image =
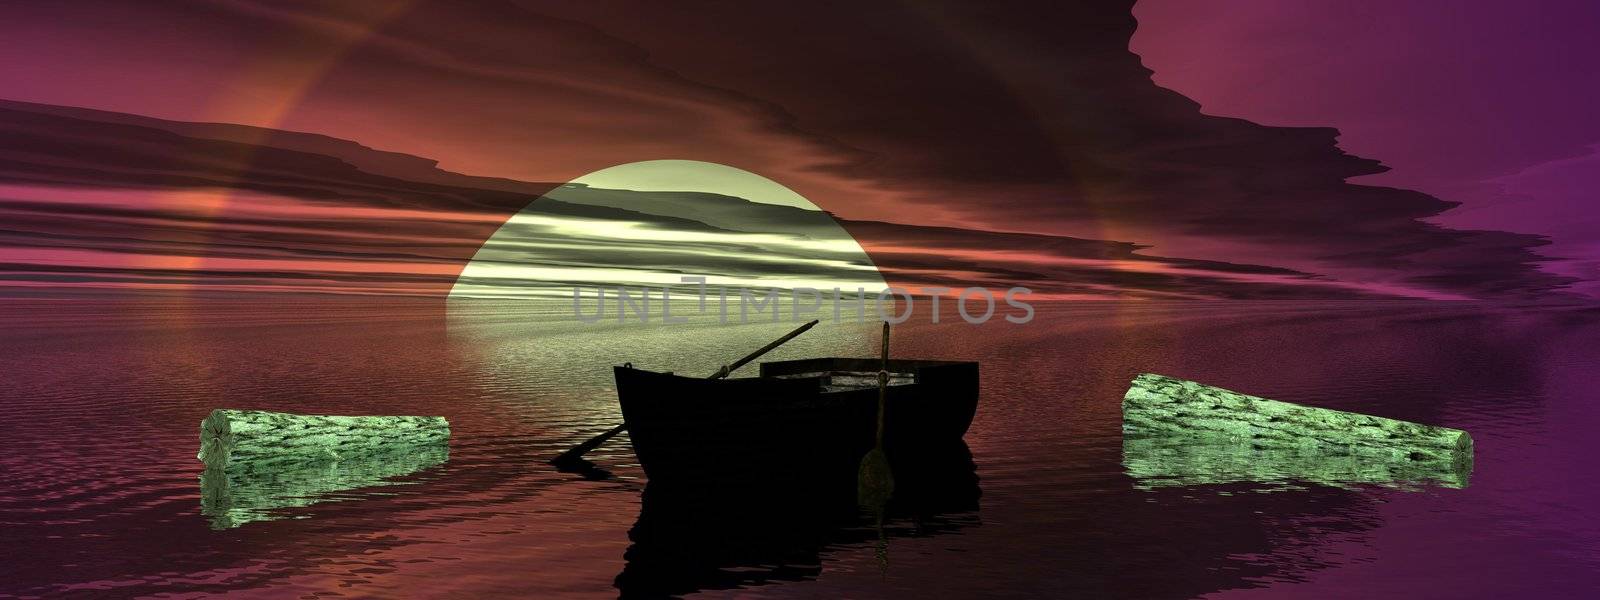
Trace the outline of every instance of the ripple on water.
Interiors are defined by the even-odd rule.
[[[1584,461],[1598,416],[1588,403],[1600,377],[1591,320],[1553,310],[1507,310],[1462,303],[1288,303],[1050,304],[1030,326],[909,323],[895,330],[894,354],[982,361],[983,404],[968,438],[983,495],[975,514],[893,520],[885,555],[848,524],[822,523],[823,541],[795,545],[798,574],[758,590],[772,596],[959,595],[1182,597],[1274,586],[1293,596],[1385,596],[1426,591],[1451,596],[1594,589],[1600,533],[1587,511],[1600,486]],[[645,482],[623,436],[588,457],[612,477],[595,481],[548,468],[544,459],[618,421],[609,367],[618,362],[702,374],[788,330],[788,323],[729,329],[636,327],[603,331],[537,319],[548,312],[491,310],[448,318],[437,304],[327,302],[290,306],[149,303],[7,306],[0,412],[0,539],[0,593],[117,596],[235,593],[268,597],[324,593],[400,597],[434,595],[613,596],[613,580],[627,568]],[[1141,489],[1124,467],[1119,399],[1132,376],[1149,370],[1269,397],[1467,429],[1479,444],[1471,486],[1418,492],[1309,483],[1275,490],[1240,482]],[[449,460],[311,493],[307,501],[268,507],[239,525],[215,530],[201,508],[198,422],[221,406],[330,414],[440,414],[452,420]],[[770,358],[873,353],[872,324],[819,327]],[[816,515],[791,511],[744,516],[758,528]],[[728,572],[770,571],[772,564],[743,564],[737,551],[726,558]],[[763,579],[741,575],[734,585],[755,586]]]

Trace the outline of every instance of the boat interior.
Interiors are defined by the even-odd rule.
[[[822,390],[827,393],[877,387],[877,372],[851,371],[818,371],[812,372],[777,375],[773,377],[784,379],[802,379],[815,377],[821,379]],[[899,373],[891,372],[888,384],[892,386],[905,385],[916,383],[915,373]]]
[[[766,362],[761,364],[760,376],[784,379],[819,378],[824,392],[837,392],[877,387],[877,375],[881,362],[875,359],[837,358],[820,358],[789,361]],[[890,360],[888,366],[890,386],[910,385],[919,382],[919,371],[926,368],[962,364],[950,361]]]

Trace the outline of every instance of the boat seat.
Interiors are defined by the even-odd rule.
[[[824,392],[834,392],[877,387],[877,371],[856,371],[830,370],[778,375],[775,378],[789,379],[819,378]],[[904,372],[890,372],[889,386],[916,384],[916,377],[914,373]]]

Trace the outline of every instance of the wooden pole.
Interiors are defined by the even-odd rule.
[[[862,459],[858,473],[858,502],[862,505],[873,509],[880,514],[893,492],[894,482],[891,470],[884,448],[884,436],[885,432],[889,358],[889,345],[890,323],[884,322],[882,331],[881,354],[881,366],[878,375],[879,392],[876,424],[875,445]]]
[[[727,377],[732,372],[809,330],[820,321],[812,320],[778,339],[736,361],[730,365],[724,366],[717,372],[708,377],[708,379],[719,379]]]
[[[876,424],[875,446],[881,449],[883,446],[886,416],[886,401],[889,376],[888,372],[890,325],[887,321],[883,323],[881,345],[881,365],[878,374],[878,387],[879,391]]]
[[[549,461],[550,465],[563,466],[577,464],[587,452],[591,451],[626,429],[626,423],[615,426],[585,441],[562,453]],[[812,320],[774,341],[729,365],[725,365],[707,378],[713,380],[725,378],[733,371],[754,360],[809,330],[820,321]]]

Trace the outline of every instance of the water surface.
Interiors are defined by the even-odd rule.
[[[773,535],[750,535],[761,551],[722,538],[693,540],[685,552],[715,548],[725,576],[694,576],[686,584],[710,597],[879,597],[934,596],[1159,598],[1216,597],[1509,597],[1539,589],[1542,597],[1585,597],[1600,586],[1600,522],[1592,512],[1600,481],[1592,462],[1600,380],[1599,313],[1570,308],[1516,309],[1454,303],[1217,303],[1049,304],[1030,325],[909,322],[894,331],[895,356],[981,360],[984,395],[968,441],[981,495],[974,508],[890,519],[880,548],[876,531],[851,516],[793,509],[745,515]],[[128,597],[295,596],[613,597],[629,563],[645,482],[623,437],[592,454],[594,474],[558,473],[543,460],[617,421],[609,367],[619,364],[703,374],[785,332],[791,324],[598,327],[559,320],[559,309],[482,305],[463,309],[422,301],[190,301],[11,302],[3,306],[0,391],[0,596]],[[1119,402],[1130,378],[1149,370],[1267,397],[1467,429],[1478,446],[1467,487],[1346,485],[1314,480],[1142,485],[1125,468]],[[314,413],[446,415],[455,431],[448,456],[352,474],[348,489],[319,480],[310,492],[226,524],[203,512],[196,436],[201,418],[218,406]],[[769,358],[873,354],[874,324],[823,324]],[[795,522],[818,534],[807,537],[781,527]],[[656,501],[650,514],[678,515]]]

